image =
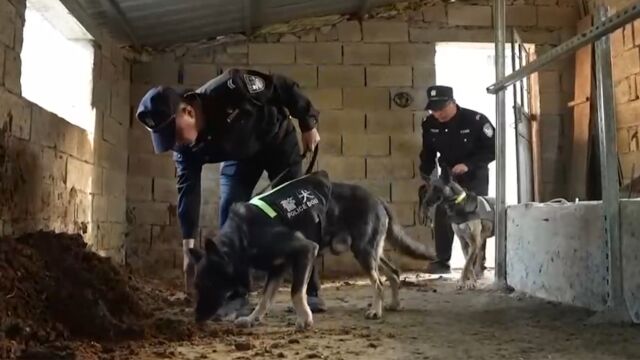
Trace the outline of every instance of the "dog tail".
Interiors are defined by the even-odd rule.
[[[385,201],[381,199],[380,202],[384,208],[389,220],[386,239],[388,239],[391,245],[404,254],[414,258],[432,261],[437,260],[435,254],[429,250],[427,246],[416,241],[408,235],[397,221],[394,213]]]

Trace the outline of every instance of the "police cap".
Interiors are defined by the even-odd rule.
[[[182,100],[182,94],[173,88],[169,87],[158,86],[151,89],[144,95],[140,102],[136,113],[136,117],[151,133],[154,150],[157,154],[173,149],[176,143],[176,126],[175,119],[176,113]]]
[[[439,86],[435,85],[437,86],[432,86],[427,89],[427,95],[428,101],[425,109],[437,111],[442,109],[448,102],[454,99],[453,94],[453,88],[446,86]]]

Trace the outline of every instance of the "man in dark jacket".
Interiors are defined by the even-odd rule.
[[[422,177],[427,183],[436,166],[436,154],[439,154],[438,161],[441,169],[445,167],[450,169],[455,181],[465,188],[481,196],[487,196],[489,179],[488,166],[495,158],[495,148],[494,127],[484,114],[458,106],[453,96],[453,89],[446,86],[432,86],[427,89],[428,102],[426,108],[431,113],[422,122],[422,150],[420,154],[420,171]],[[450,273],[449,263],[451,255],[454,234],[444,208],[438,205],[434,222],[435,243],[438,261],[430,263],[427,269],[428,273],[437,274]]]
[[[284,173],[273,186],[302,176],[302,157],[291,116],[298,120],[305,152],[314,149],[320,138],[316,129],[319,113],[293,80],[277,74],[270,75],[251,70],[229,69],[194,91],[180,91],[170,87],[154,87],[144,96],[137,110],[136,117],[151,133],[155,153],[173,150],[177,170],[178,216],[183,238],[185,283],[186,290],[191,291],[194,272],[186,254],[187,249],[193,247],[197,233],[201,199],[201,172],[204,164],[222,162],[220,173],[220,202],[219,227],[225,223],[231,205],[236,202],[248,201],[262,173],[266,171],[271,181]],[[324,311],[324,303],[319,296],[320,285],[317,270],[314,269],[308,287],[309,305],[313,311]],[[235,296],[246,310],[250,281],[247,277],[243,287],[237,290]]]

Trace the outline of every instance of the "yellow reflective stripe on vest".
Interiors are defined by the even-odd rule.
[[[248,202],[256,206],[262,210],[269,216],[272,218],[276,217],[277,213],[266,203],[260,199],[258,198],[253,198]]]

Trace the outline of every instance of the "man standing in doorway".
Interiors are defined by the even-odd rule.
[[[494,127],[485,115],[478,112],[461,107],[455,101],[452,88],[447,86],[432,86],[427,89],[428,102],[426,108],[430,113],[422,122],[422,150],[420,154],[420,168],[421,176],[427,183],[436,166],[436,154],[439,154],[438,161],[441,169],[446,168],[450,170],[454,180],[464,188],[478,195],[484,196],[488,195],[488,186],[489,180],[488,165],[495,160],[495,148]],[[450,262],[454,234],[445,210],[442,206],[437,206],[436,211],[434,225],[436,252],[438,260],[429,264],[427,272],[433,274],[443,274],[450,273]]]
[[[262,173],[266,171],[271,181],[284,174],[274,183],[274,187],[302,175],[302,158],[295,129],[289,114],[297,119],[302,133],[302,141],[305,152],[313,150],[320,139],[316,129],[319,113],[293,80],[277,74],[270,75],[251,70],[229,69],[194,91],[179,91],[173,88],[160,86],[149,90],[142,99],[136,113],[136,118],[150,131],[155,152],[160,153],[173,150],[177,171],[177,213],[182,233],[182,243],[184,252],[183,267],[187,294],[191,291],[195,270],[187,255],[187,250],[194,246],[199,221],[201,198],[201,172],[204,164],[222,162],[220,173],[220,192],[219,227],[224,226],[232,203],[248,201]],[[307,291],[309,307],[315,312],[325,311],[325,304],[319,296],[320,284],[318,273],[314,267]],[[250,289],[249,273],[241,280],[245,283],[233,293],[229,307],[242,309],[239,313],[245,312],[249,305],[247,297]],[[221,312],[234,312],[228,309]]]

